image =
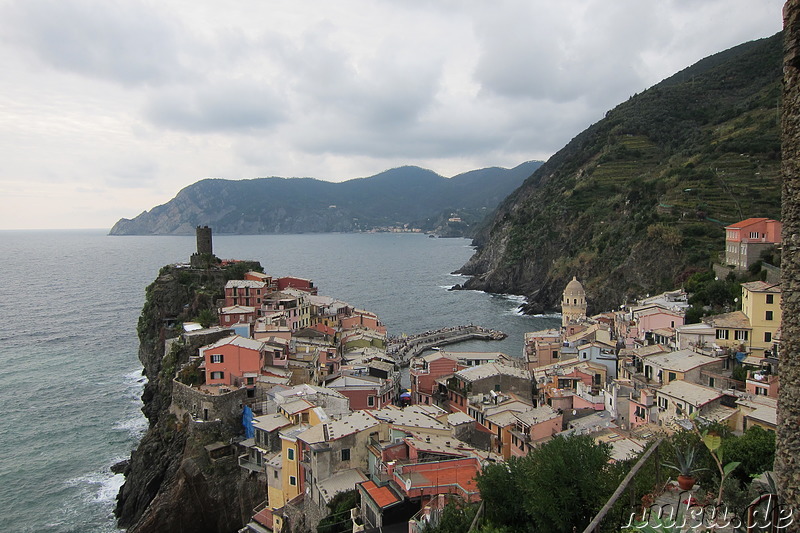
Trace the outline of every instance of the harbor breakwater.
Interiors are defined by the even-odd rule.
[[[387,347],[387,355],[391,356],[400,366],[408,366],[411,359],[426,351],[446,345],[472,340],[500,340],[505,339],[507,335],[503,332],[474,325],[459,326],[443,328],[409,336],[390,338]]]

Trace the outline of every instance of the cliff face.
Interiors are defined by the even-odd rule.
[[[574,275],[581,280],[594,311],[614,308],[629,298],[676,287],[694,271],[707,268],[724,249],[724,226],[751,217],[780,218],[780,141],[775,107],[780,95],[781,63],[781,35],[745,44],[703,60],[609,111],[604,119],[584,131],[550,159],[501,204],[473,241],[479,250],[459,272],[472,276],[463,288],[524,295],[528,298],[527,312],[538,312],[556,308],[563,288]]]
[[[160,531],[224,532],[237,531],[251,515],[252,510],[265,496],[265,488],[241,473],[235,455],[213,462],[208,457],[204,446],[216,442],[227,443],[241,431],[233,425],[192,424],[187,415],[179,418],[170,409],[173,399],[173,379],[176,370],[194,354],[199,346],[213,340],[207,337],[187,342],[175,342],[169,350],[165,350],[165,340],[177,334],[171,325],[195,318],[202,309],[213,309],[216,298],[221,296],[224,283],[236,274],[225,270],[193,271],[164,267],[155,281],[146,290],[146,300],[138,324],[140,344],[139,355],[148,381],[143,394],[143,410],[151,425],[132,455],[125,473],[126,480],[119,492],[115,511],[119,525],[132,533],[146,533]],[[244,267],[259,267],[256,263]]]

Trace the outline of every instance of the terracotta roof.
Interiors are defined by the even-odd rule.
[[[398,497],[386,486],[381,487],[377,487],[373,481],[368,481],[361,484],[361,486],[375,502],[380,508],[385,508],[400,501]]]
[[[768,218],[749,218],[744,220],[726,227],[726,229],[731,228],[735,229],[739,229],[744,228],[753,224],[769,220]]]

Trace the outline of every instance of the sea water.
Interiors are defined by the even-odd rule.
[[[116,530],[112,511],[123,476],[110,473],[111,464],[128,457],[147,427],[139,399],[144,383],[137,355],[136,323],[144,300],[144,290],[165,263],[186,262],[195,248],[195,237],[111,237],[103,230],[67,231],[0,231],[0,303],[4,312],[0,321],[0,484],[0,530],[20,532],[87,532]],[[214,252],[218,257],[259,260],[269,275],[311,278],[321,293],[378,314],[391,335],[412,334],[448,326],[475,324],[504,331],[509,338],[498,342],[473,341],[449,347],[461,351],[500,351],[516,357],[522,355],[523,333],[558,325],[557,316],[526,317],[517,310],[522,298],[448,289],[465,278],[450,273],[463,265],[474,251],[467,239],[432,239],[420,234],[309,234],[269,236],[214,236]]]

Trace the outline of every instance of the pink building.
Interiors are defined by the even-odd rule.
[[[261,307],[263,298],[267,295],[269,289],[266,283],[260,281],[246,280],[230,280],[226,283],[225,290],[225,306],[228,307],[234,306]]]
[[[536,443],[544,442],[562,431],[563,415],[550,406],[544,405],[531,410],[519,413],[514,413],[515,425],[511,433],[512,437],[510,451],[512,456],[520,457],[528,454]]]
[[[726,227],[726,263],[735,267],[740,270],[744,270],[757,261],[762,250],[781,242],[782,223],[778,221],[765,218],[750,218]]]
[[[360,328],[369,329],[385,335],[387,331],[385,326],[383,325],[375,314],[360,310],[355,310],[350,316],[340,318],[340,322],[341,328],[344,330]]]
[[[254,322],[256,318],[256,310],[254,307],[250,307],[238,305],[232,306],[219,309],[219,314],[220,325],[223,327],[229,327],[237,323],[250,324]]]
[[[456,356],[448,353],[437,352],[412,359],[410,366],[410,372],[412,403],[425,404],[436,404],[433,400],[433,394],[438,388],[437,379],[450,375],[466,367],[458,364]]]
[[[653,422],[657,419],[654,395],[649,389],[641,389],[631,393],[629,404],[629,415],[630,427],[633,428],[637,426]]]
[[[524,333],[524,354],[528,370],[532,370],[536,368],[559,362],[560,354],[560,350],[563,344],[560,330],[545,330],[541,331]]]
[[[199,352],[204,361],[207,385],[226,385],[234,387],[245,386],[254,386],[258,376],[265,365],[265,343],[235,335],[226,337],[212,344],[200,348]]]
[[[746,381],[746,391],[755,396],[766,396],[777,399],[778,398],[779,384],[779,380],[777,375],[764,373],[756,371],[750,371]]]
[[[282,277],[275,280],[278,292],[290,288],[298,289],[313,295],[317,295],[317,289],[312,281],[308,279],[292,277]]]
[[[359,376],[343,374],[328,379],[324,386],[334,390],[350,399],[350,410],[373,409],[380,409],[388,405],[392,405],[394,401],[393,392],[393,380],[364,375]]]

